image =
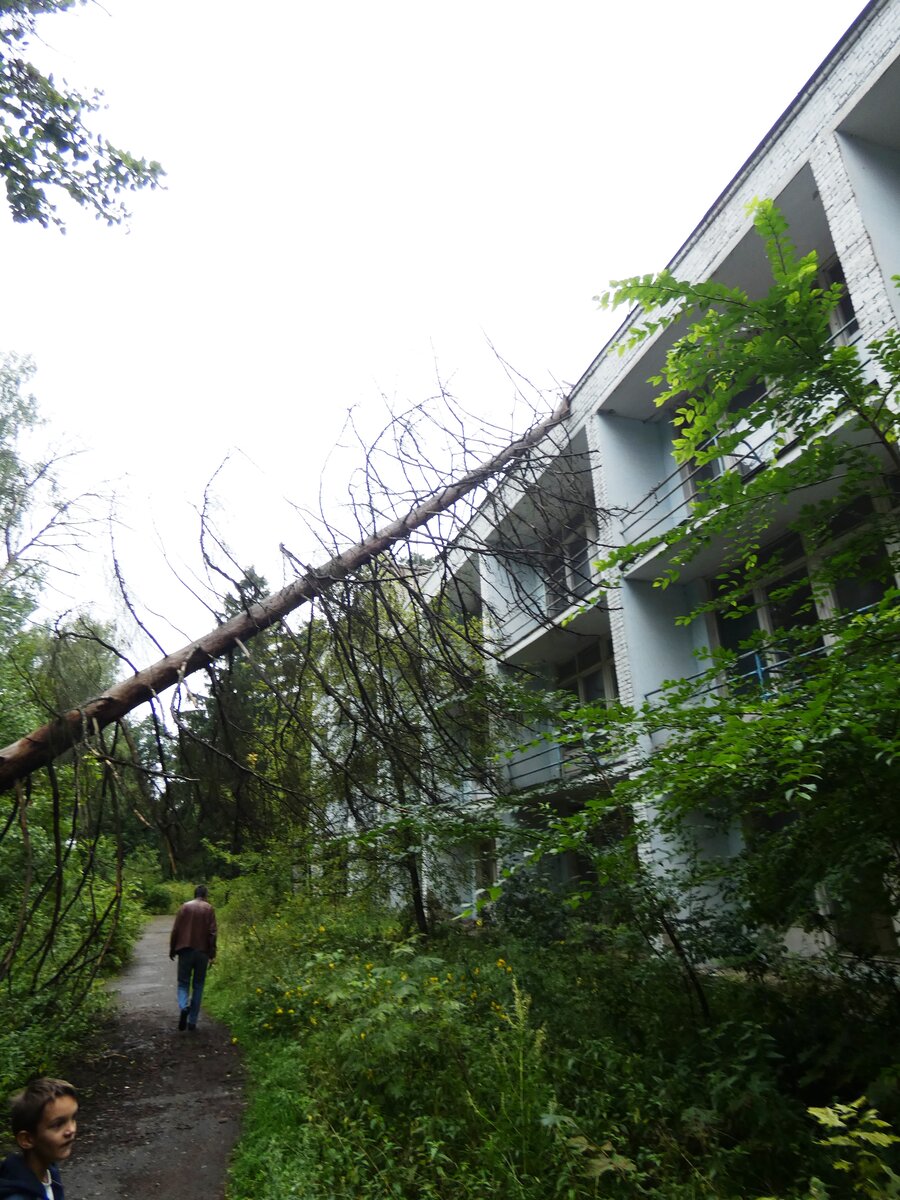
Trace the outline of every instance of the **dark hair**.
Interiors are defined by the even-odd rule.
[[[46,1104],[63,1096],[68,1096],[77,1100],[77,1091],[71,1083],[61,1079],[42,1077],[29,1082],[24,1089],[12,1097],[10,1103],[11,1126],[14,1136],[21,1132],[35,1134]]]
[[[196,886],[194,892],[194,897],[197,898],[206,899],[208,894],[208,890],[206,886],[201,884]]]

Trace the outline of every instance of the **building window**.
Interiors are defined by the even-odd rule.
[[[821,269],[820,276],[823,287],[830,287],[838,283],[843,290],[837,305],[831,314],[830,323],[832,335],[831,342],[836,345],[846,345],[852,342],[858,333],[859,327],[852,301],[840,261],[835,257]]]
[[[895,579],[888,556],[876,532],[871,543],[851,554],[846,577],[841,572],[841,550],[848,536],[859,533],[876,512],[869,497],[863,496],[845,507],[828,525],[835,539],[829,548],[807,557],[801,537],[791,533],[769,544],[759,555],[763,573],[767,562],[771,564],[772,577],[759,583],[740,598],[717,611],[715,620],[718,645],[735,653],[738,678],[767,684],[778,670],[797,654],[797,645],[789,636],[839,616],[859,612],[880,602]],[[827,637],[814,632],[802,640],[801,654],[816,654],[825,648]],[[823,572],[831,576],[827,587],[819,577],[814,592],[807,565],[817,563],[816,576]],[[748,647],[755,637],[758,645]]]
[[[688,499],[702,498],[705,482],[718,478],[728,471],[735,471],[745,479],[770,462],[783,448],[795,440],[795,434],[790,430],[779,429],[768,420],[756,426],[739,416],[767,397],[769,388],[764,380],[758,380],[735,395],[729,403],[728,412],[738,418],[726,433],[738,432],[744,435],[728,451],[699,465],[695,462],[686,463],[681,471]],[[831,345],[846,345],[855,340],[859,330],[858,322],[840,262],[836,257],[821,269],[819,279],[823,288],[840,285],[842,294],[830,317]],[[719,439],[714,435],[703,449],[711,449]]]
[[[725,432],[729,434],[736,432],[743,433],[742,438],[725,453],[699,464],[693,459],[682,466],[682,478],[687,499],[703,498],[704,484],[720,477],[729,471],[735,471],[743,478],[749,477],[773,458],[784,439],[779,440],[776,426],[767,420],[757,427],[739,416],[767,397],[768,389],[764,381],[758,381],[735,394],[728,406],[728,413],[738,418]],[[704,445],[704,451],[713,448],[720,439],[715,435]]]
[[[772,565],[772,578],[758,584],[728,607],[724,607],[716,613],[716,632],[719,646],[735,653],[738,680],[770,686],[774,676],[795,656],[796,646],[790,635],[817,625],[819,614],[807,568],[802,540],[796,535],[790,534],[770,544],[759,556],[764,571],[766,560]],[[814,635],[803,640],[803,653],[818,652],[825,646],[822,637]],[[758,644],[747,647],[755,639]]]
[[[611,639],[605,636],[587,645],[570,659],[558,665],[554,674],[557,690],[570,692],[580,704],[612,704],[618,697],[618,685]],[[561,748],[561,764],[563,776],[578,777],[608,762],[610,752],[607,739],[601,729],[590,737],[563,744]]]
[[[618,698],[618,687],[611,638],[601,638],[587,646],[573,657],[558,665],[556,672],[556,686],[559,690],[571,692],[583,705],[600,701],[612,702]]]
[[[559,529],[555,538],[545,544],[544,558],[546,598],[548,611],[551,616],[558,615],[582,598],[589,594],[595,585],[592,562],[595,553],[593,531],[584,518]]]

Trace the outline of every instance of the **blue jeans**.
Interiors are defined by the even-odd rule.
[[[179,1010],[188,1009],[188,1024],[193,1026],[197,1024],[209,959],[206,953],[190,948],[178,950],[177,979],[177,995]]]

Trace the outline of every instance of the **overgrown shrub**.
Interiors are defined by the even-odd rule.
[[[428,941],[406,936],[392,912],[353,899],[322,906],[309,890],[276,892],[270,876],[260,889],[251,877],[231,881],[219,901],[223,950],[209,998],[245,1049],[251,1080],[250,1105],[232,1179],[231,1199],[480,1200],[486,1196],[572,1200],[598,1195],[683,1200],[704,1197],[804,1196],[810,1179],[829,1178],[829,1197],[851,1196],[829,1173],[829,1157],[805,1111],[822,1087],[846,1088],[891,1075],[890,1005],[871,989],[810,969],[773,979],[706,972],[702,980],[711,1016],[707,1019],[676,955],[650,946],[626,927],[601,927],[565,910],[557,938],[523,936],[498,926],[444,932]],[[842,1041],[838,1027],[849,1012],[854,1026]]]
[[[141,907],[127,891],[117,898],[114,870],[108,848],[101,842],[86,850],[76,845],[69,856],[58,893],[48,891],[33,901],[22,947],[0,993],[0,1093],[7,1094],[32,1075],[54,1070],[96,1027],[98,1016],[109,1004],[104,980],[127,962],[144,917]],[[51,943],[44,939],[51,921],[59,927]],[[92,857],[94,872],[90,876],[83,869],[86,854]]]

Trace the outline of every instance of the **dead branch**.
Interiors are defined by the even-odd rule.
[[[326,592],[394,544],[402,541],[435,517],[450,510],[462,497],[506,472],[531,451],[568,415],[568,401],[564,399],[553,413],[487,461],[464,473],[454,482],[432,493],[409,511],[318,568],[314,568],[279,591],[254,604],[201,637],[96,697],[52,720],[0,751],[0,791],[5,791],[85,738],[97,732],[235,648],[239,641],[245,641],[276,624],[305,603]]]

